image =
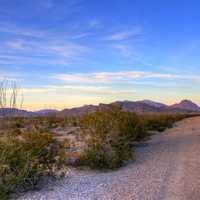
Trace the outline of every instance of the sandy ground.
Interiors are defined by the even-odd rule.
[[[158,135],[153,136],[152,139],[135,147],[136,161],[116,171],[108,172],[82,171],[71,171],[68,176],[61,181],[47,184],[43,189],[39,191],[29,192],[18,198],[18,200],[199,200],[200,198],[200,117],[187,119],[177,123],[174,128],[168,130]]]

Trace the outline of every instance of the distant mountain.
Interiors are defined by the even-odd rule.
[[[119,106],[122,110],[132,112],[141,113],[167,113],[188,112],[200,112],[200,107],[196,104],[189,100],[184,100],[179,103],[169,106],[166,105],[162,103],[156,102],[149,100],[143,100],[141,101],[118,101],[108,104],[99,104],[98,106],[94,105],[86,105],[79,107],[69,109],[65,109],[61,111],[53,110],[49,109],[39,110],[41,111],[30,112],[25,110],[13,109],[6,108],[4,109],[0,109],[0,116],[23,116],[27,117],[32,116],[42,116],[46,115],[57,114],[63,116],[75,116],[82,115],[87,113],[91,113],[95,112],[100,109],[108,109],[115,105],[115,106]]]
[[[136,102],[130,101],[119,101],[117,102],[112,103],[109,105],[116,105],[122,108],[122,110],[132,112],[140,113],[155,112],[161,112],[161,111],[160,107],[154,106],[141,101],[134,101]]]
[[[34,114],[39,115],[44,115],[55,114],[59,112],[58,110],[52,109],[42,109],[44,110],[35,111]]]
[[[196,104],[189,100],[184,100],[179,103],[175,104],[171,106],[168,107],[175,109],[179,109],[189,111],[196,112],[200,112],[200,107]]]
[[[30,111],[23,110],[12,108],[1,108],[0,111],[0,116],[22,116],[26,117],[30,116],[34,116],[34,113],[32,112],[28,112]]]
[[[60,112],[61,115],[81,115],[83,114],[95,112],[98,108],[98,106],[90,105],[83,105],[85,106],[77,107],[78,108],[65,109]]]
[[[119,106],[122,110],[126,111],[140,113],[168,113],[187,112],[200,112],[200,108],[194,103],[190,101],[186,100],[184,100],[178,104],[175,104],[171,106],[166,105],[162,103],[156,102],[149,100],[143,100],[141,101],[118,101],[108,104],[99,104],[98,106],[90,105],[86,105],[81,107],[69,109],[65,109],[60,113],[63,115],[81,115],[87,113],[91,113],[96,111],[99,109],[104,109],[111,108],[112,105]]]
[[[166,107],[168,106],[162,103],[149,100],[141,100],[143,101],[139,101],[137,102],[148,104],[146,105],[152,106],[157,108]]]

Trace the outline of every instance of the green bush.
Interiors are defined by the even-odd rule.
[[[123,163],[124,160],[129,160],[133,158],[131,146],[131,143],[137,138],[140,133],[144,134],[145,130],[142,123],[141,119],[136,114],[122,111],[120,108],[114,107],[112,109],[100,110],[94,113],[84,116],[80,122],[82,129],[86,139],[87,148],[80,162],[84,164],[88,165],[93,168],[108,168],[110,169],[120,167]]]
[[[61,168],[64,161],[64,149],[60,143],[53,139],[52,135],[48,134],[32,133],[24,133],[18,139],[16,136],[10,135],[0,139],[0,199],[7,199],[8,195],[12,192],[19,188],[24,190],[28,189],[33,188],[41,177],[45,175],[53,175],[56,169]]]
[[[108,109],[100,110],[94,113],[83,116],[80,120],[80,124],[87,147],[84,153],[80,159],[79,164],[87,165],[93,168],[98,168],[102,169],[106,168],[111,169],[119,167],[127,160],[133,159],[133,155],[131,145],[133,141],[143,140],[145,138],[149,135],[149,131],[163,131],[167,128],[171,128],[174,123],[185,118],[193,116],[194,115],[182,114],[171,114],[153,115],[139,116],[133,113],[129,112],[122,111],[119,107],[115,107]]]
[[[155,131],[163,132],[166,128],[171,128],[175,122],[176,122],[188,117],[190,117],[193,115],[181,114],[173,114],[169,115],[155,115],[147,116],[143,116],[145,122],[148,130]]]

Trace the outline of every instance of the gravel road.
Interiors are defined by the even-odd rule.
[[[152,139],[135,147],[136,161],[116,171],[108,172],[84,171],[78,171],[72,170],[69,175],[61,181],[47,184],[41,191],[28,192],[16,200],[199,200],[200,198],[200,117],[196,117],[194,118],[186,119],[176,124],[174,128],[168,130],[158,135],[154,135]]]

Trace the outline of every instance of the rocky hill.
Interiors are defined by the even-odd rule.
[[[200,107],[196,104],[189,100],[184,100],[179,103],[175,104],[171,106],[170,107],[170,108],[177,109],[185,110],[187,111],[200,112]]]
[[[169,106],[165,104],[148,100],[144,100],[140,101],[118,101],[108,104],[100,104],[97,106],[91,105],[87,105],[76,108],[69,109],[65,109],[59,113],[63,115],[80,115],[82,114],[95,112],[96,110],[101,109],[111,108],[113,106],[118,106],[124,110],[125,111],[127,111],[139,113],[168,113],[187,112],[200,112],[200,107],[196,104],[191,101],[187,100],[184,100],[179,103],[172,105]]]
[[[174,104],[169,106],[159,102],[155,102],[150,100],[144,100],[140,101],[118,101],[108,104],[90,105],[86,105],[79,107],[69,109],[65,109],[61,111],[47,109],[34,112],[30,112],[25,110],[13,109],[6,108],[2,109],[0,109],[0,116],[41,116],[53,114],[65,116],[69,116],[74,115],[72,116],[80,115],[97,111],[99,109],[103,109],[112,108],[112,106],[118,106],[124,110],[125,111],[127,111],[139,113],[167,113],[188,112],[200,112],[200,107],[196,104],[189,100],[184,100],[179,103]]]

